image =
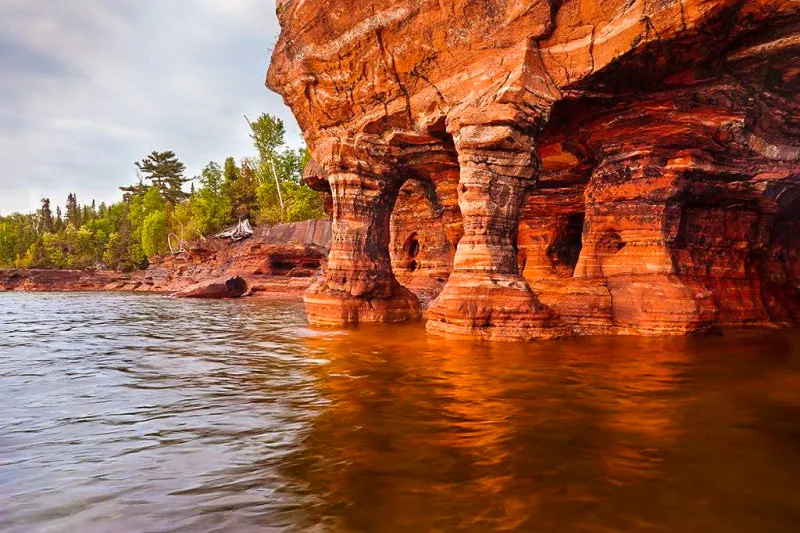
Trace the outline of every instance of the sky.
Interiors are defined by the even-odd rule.
[[[0,215],[36,210],[45,195],[62,207],[70,191],[83,203],[120,200],[119,186],[136,182],[134,163],[154,151],[172,150],[187,165],[187,176],[196,176],[207,162],[254,155],[243,114],[252,119],[265,112],[281,117],[287,125],[287,143],[295,148],[303,143],[297,124],[280,97],[263,86],[270,55],[279,33],[273,0],[0,0]]]

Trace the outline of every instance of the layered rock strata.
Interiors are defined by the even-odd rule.
[[[800,3],[795,0],[480,0],[367,0],[355,4],[341,0],[283,0],[277,4],[282,29],[267,79],[268,86],[281,93],[299,121],[314,160],[305,182],[331,196],[333,243],[327,273],[305,295],[310,322],[320,324],[414,320],[427,308],[429,330],[450,335],[498,339],[530,339],[574,333],[674,334],[701,331],[719,326],[792,324],[800,320],[800,260],[798,256],[800,213]]]
[[[240,278],[244,284],[247,295],[259,297],[277,297],[296,296],[303,293],[313,282],[317,274],[325,265],[331,237],[331,222],[326,220],[313,220],[304,222],[271,226],[257,226],[252,237],[238,242],[222,239],[209,238],[190,243],[183,253],[152,258],[150,267],[134,281],[139,284],[134,290],[165,292],[179,296],[194,297],[206,295],[236,296],[244,293],[237,282],[233,290],[228,290],[227,284],[231,279]]]
[[[51,292],[71,292],[111,290],[123,284],[131,283],[133,275],[106,270],[59,270],[37,269],[1,269],[0,274],[0,291]]]

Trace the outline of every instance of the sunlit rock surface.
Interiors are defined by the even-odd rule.
[[[330,243],[331,226],[328,220],[311,220],[305,222],[267,226],[256,226],[253,237],[237,242],[226,239],[209,238],[186,243],[185,250],[179,253],[151,259],[151,264],[147,271],[135,277],[136,290],[142,290],[172,293],[180,297],[237,297],[242,295],[271,297],[296,296],[303,293],[323,266]],[[245,285],[243,290],[238,283],[232,288],[228,286],[228,281],[239,277]]]
[[[677,334],[731,325],[796,323],[800,317],[800,202],[800,3],[796,0],[362,0],[287,0],[277,3],[282,28],[266,84],[283,95],[299,121],[315,162],[306,183],[332,196],[333,234],[328,273],[305,294],[312,324],[416,320],[427,307],[428,329],[450,335],[500,339],[530,339],[576,333]]]

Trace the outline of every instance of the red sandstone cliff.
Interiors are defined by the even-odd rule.
[[[324,263],[329,247],[331,233],[329,220],[314,220],[298,223],[256,227],[252,237],[236,243],[226,239],[209,239],[192,243],[184,253],[164,256],[151,264],[144,276],[143,285],[158,291],[175,293],[179,296],[203,295],[203,290],[207,285],[238,277],[244,279],[247,293],[256,296],[297,295],[307,288]]]
[[[0,269],[0,291],[57,292],[97,291],[110,290],[119,285],[131,281],[133,275],[106,270],[70,270],[48,269]]]
[[[298,118],[315,161],[306,182],[332,195],[333,235],[328,272],[305,295],[310,320],[317,324],[418,319],[420,306],[433,298],[428,326],[434,332],[487,338],[526,339],[576,333],[685,333],[722,325],[797,323],[800,318],[800,64],[800,2],[794,0],[478,0],[284,0],[277,2],[282,31],[268,75],[268,86],[281,93]]]

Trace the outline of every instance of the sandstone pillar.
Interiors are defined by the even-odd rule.
[[[557,336],[564,333],[552,311],[540,303],[518,270],[516,243],[520,214],[526,191],[537,177],[539,165],[533,138],[511,126],[491,125],[469,125],[461,128],[454,136],[461,169],[459,184],[459,204],[463,218],[464,232],[456,251],[453,271],[443,291],[429,312],[428,331],[447,335],[502,340],[527,340]]]
[[[355,171],[340,169],[328,176],[333,202],[332,244],[326,274],[306,292],[304,299],[309,322],[314,325],[331,326],[371,322],[396,322],[420,319],[419,301],[411,292],[399,285],[392,271],[389,253],[389,220],[400,185],[393,179],[376,177]]]
[[[684,196],[691,179],[686,162],[679,159],[669,159],[669,154],[640,147],[631,150],[626,158],[619,154],[600,163],[594,172],[586,191],[586,216],[583,248],[575,272],[575,278],[603,280],[611,295],[613,323],[619,332],[642,334],[681,334],[706,330],[716,322],[717,311],[707,284],[699,277],[683,276],[679,270],[686,225]],[[708,249],[715,239],[709,238],[701,247]]]

